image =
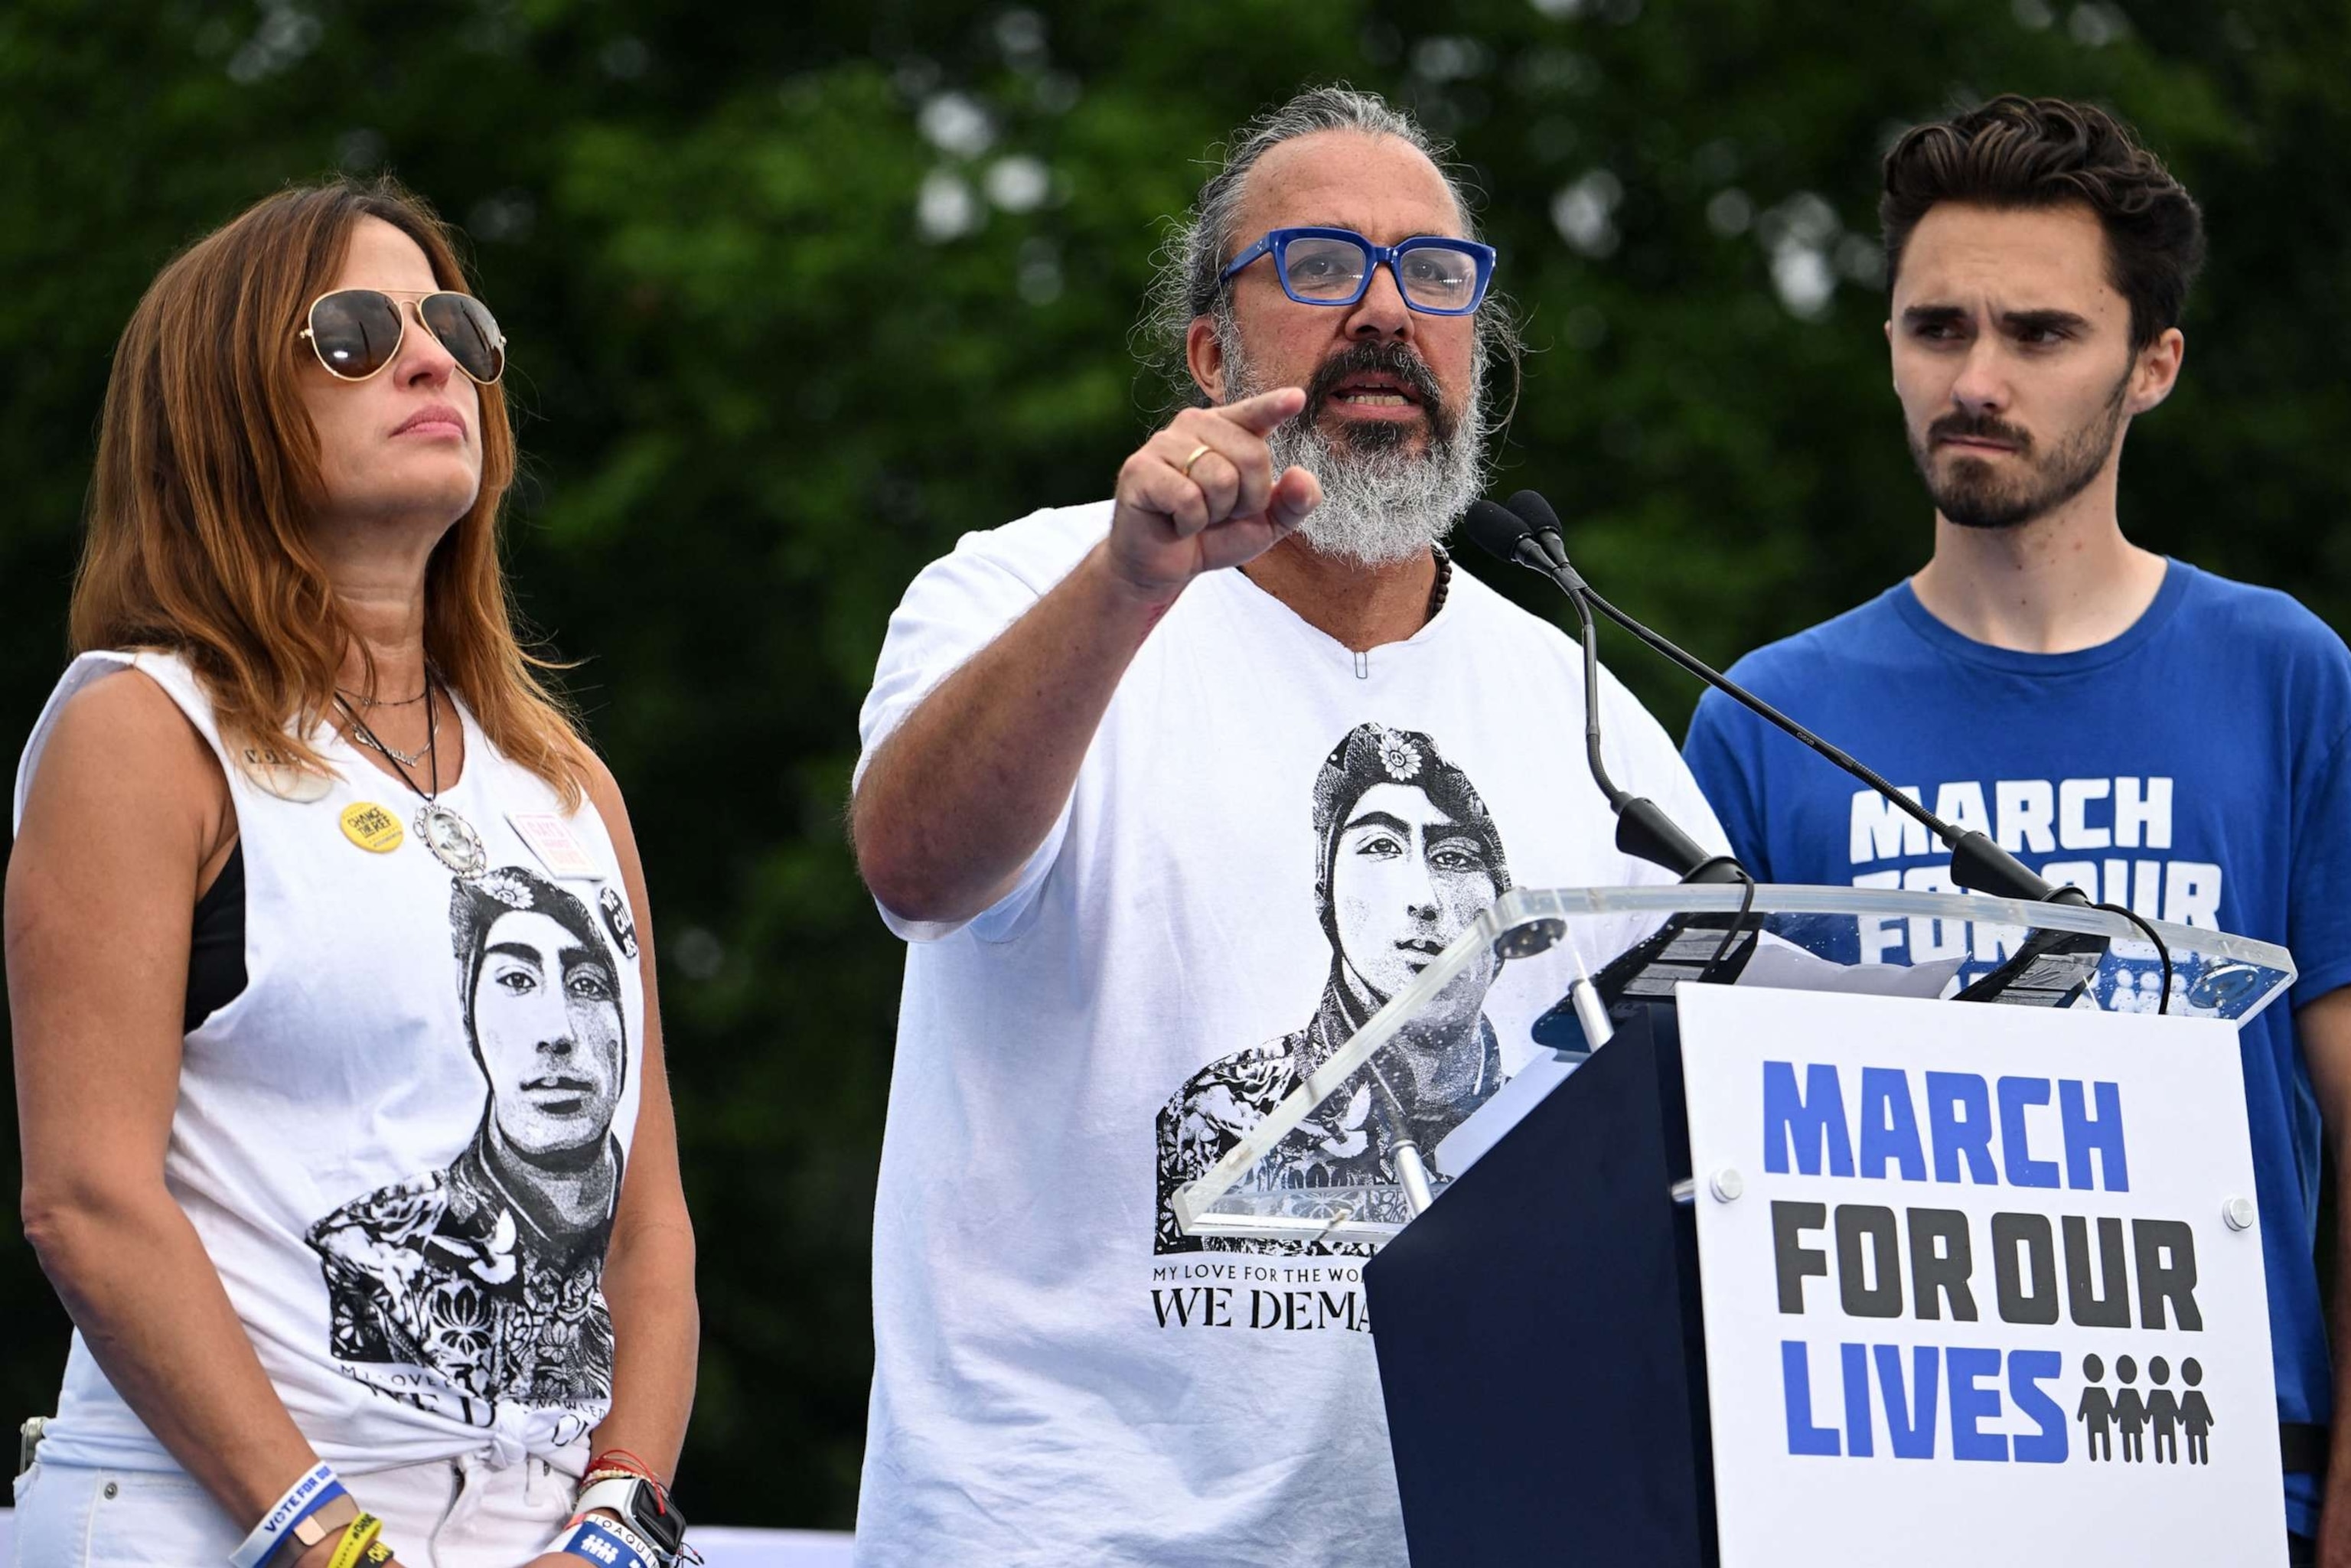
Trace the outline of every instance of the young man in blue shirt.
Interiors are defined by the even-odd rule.
[[[2161,404],[2179,376],[2186,345],[2177,319],[2203,246],[2196,204],[2125,127],[2095,108],[2010,97],[1907,134],[1888,155],[1881,209],[1892,297],[1886,332],[1909,444],[1936,510],[1934,552],[1925,568],[1864,606],[1740,660],[1735,676],[1907,788],[1955,825],[1988,831],[2042,875],[2155,917],[2287,945],[2300,970],[2291,1002],[2255,1018],[2240,1035],[2257,1175],[2294,1562],[2351,1568],[2351,1454],[2326,1464],[2336,1392],[2314,1258],[2322,1134],[2336,1147],[2351,1114],[2351,652],[2291,597],[2231,582],[2136,547],[2118,526],[2116,473],[2130,422]],[[1742,861],[1763,881],[1950,891],[1945,858],[1915,823],[1711,692],[1695,716],[1685,753]],[[1903,922],[1862,933],[1862,959],[1907,961]],[[2152,974],[2104,1003],[2153,1010]]]

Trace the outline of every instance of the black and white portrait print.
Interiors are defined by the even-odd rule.
[[[1312,894],[1331,953],[1321,1004],[1301,1030],[1217,1059],[1184,1083],[1156,1115],[1158,1198],[1155,1251],[1301,1249],[1294,1243],[1186,1237],[1176,1225],[1174,1193],[1200,1176],[1427,966],[1511,883],[1500,833],[1475,788],[1425,734],[1367,723],[1351,730],[1322,764],[1313,786],[1311,819],[1318,862]],[[1395,1041],[1270,1154],[1246,1181],[1249,1189],[1295,1192],[1305,1214],[1322,1191],[1364,1218],[1403,1217],[1391,1147],[1400,1128],[1426,1153],[1500,1086],[1499,1040],[1480,1010],[1495,971],[1491,958],[1464,972],[1432,1014]]]
[[[465,1033],[486,1088],[482,1117],[469,1145],[452,1163],[346,1203],[308,1231],[329,1291],[331,1353],[364,1383],[423,1406],[487,1426],[497,1402],[555,1407],[610,1397],[614,1339],[600,1283],[622,1167],[612,1124],[625,1086],[627,1034],[618,963],[594,914],[573,894],[523,866],[505,866],[453,885],[450,919]]]

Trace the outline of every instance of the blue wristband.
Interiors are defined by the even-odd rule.
[[[557,1550],[561,1553],[575,1556],[606,1568],[658,1568],[657,1564],[640,1553],[634,1545],[605,1521],[592,1518],[582,1521]]]
[[[230,1557],[231,1568],[259,1568],[288,1538],[293,1526],[335,1498],[347,1493],[331,1467],[321,1461],[293,1484],[277,1502],[274,1504]]]

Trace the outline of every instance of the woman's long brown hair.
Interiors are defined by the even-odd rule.
[[[73,651],[164,647],[186,655],[213,702],[223,734],[267,742],[308,768],[328,768],[309,742],[332,710],[339,670],[355,638],[304,526],[323,495],[319,445],[298,389],[298,359],[312,352],[298,336],[309,302],[332,287],[356,225],[369,215],[394,225],[423,249],[441,288],[468,288],[449,230],[422,200],[388,181],[340,181],[272,194],[175,257],[150,286],[120,340],[109,384],[69,622]],[[480,388],[483,471],[476,500],[434,549],[426,570],[424,631],[427,657],[496,749],[578,804],[589,758],[569,710],[541,676],[555,664],[522,646],[498,555],[498,517],[517,461],[501,385]]]

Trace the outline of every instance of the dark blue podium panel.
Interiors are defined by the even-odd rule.
[[[1671,1185],[1690,1175],[1678,1037],[1671,1002],[1632,1002],[1616,1009],[1617,1033],[1371,1261],[1364,1276],[1410,1552],[1416,1568],[1517,1568],[1557,1563],[1712,1568],[1717,1554],[1696,1233],[1691,1209],[1672,1202]]]

